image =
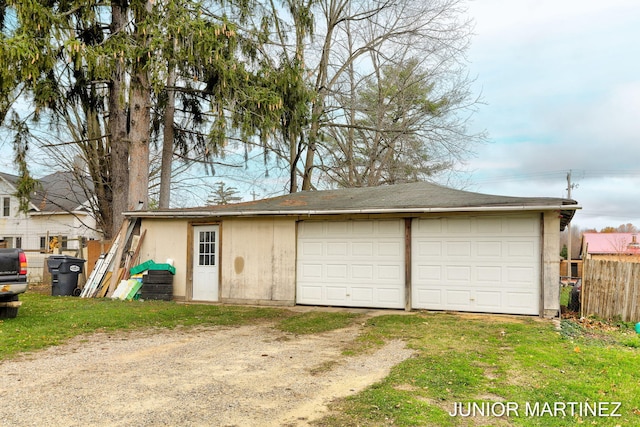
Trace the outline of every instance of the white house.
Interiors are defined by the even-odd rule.
[[[91,213],[87,196],[70,174],[65,172],[56,172],[38,180],[40,184],[32,196],[29,203],[29,210],[27,214],[19,212],[19,202],[16,196],[18,177],[10,174],[0,173],[0,236],[6,243],[8,247],[18,247],[27,250],[44,250],[49,244],[48,239],[59,238],[62,249],[77,249],[79,244],[78,238],[98,239],[102,236],[96,229],[96,222]]]
[[[24,249],[29,259],[29,271],[30,281],[35,281],[42,277],[42,272],[44,255],[39,255],[48,248],[52,239],[57,239],[62,250],[74,250],[80,247],[80,238],[93,239],[101,239],[102,235],[96,228],[96,222],[89,207],[89,197],[69,172],[55,172],[39,179],[39,184],[29,201],[29,209],[26,214],[19,211],[19,201],[16,196],[18,176],[0,172],[0,238],[7,247],[15,247]]]

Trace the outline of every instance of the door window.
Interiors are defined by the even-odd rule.
[[[199,256],[198,261],[200,266],[215,266],[215,245],[216,231],[200,231],[199,234]]]

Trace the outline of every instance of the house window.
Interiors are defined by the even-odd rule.
[[[45,236],[41,236],[43,237],[40,237],[40,249],[43,250],[48,249],[47,241]]]
[[[3,200],[3,216],[6,217],[10,216],[10,197],[4,197]]]
[[[15,248],[22,248],[22,237],[16,237],[15,240]]]

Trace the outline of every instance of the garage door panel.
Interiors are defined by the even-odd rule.
[[[390,237],[395,239],[400,235],[404,235],[404,222],[399,220],[378,220],[373,222],[376,230],[376,234],[381,237]]]
[[[315,238],[324,236],[324,228],[322,222],[316,222],[314,223],[310,222],[303,228],[299,228],[298,231],[299,236],[307,238]]]
[[[312,279],[310,280],[318,279],[323,277],[323,266],[320,264],[310,264],[306,263],[301,265],[298,274],[302,277],[306,279]]]
[[[417,270],[417,274],[413,273],[414,278],[422,282],[427,283],[435,281],[435,282],[439,282],[442,278],[442,266],[438,265],[420,265]]]
[[[495,311],[499,310],[502,304],[502,292],[498,291],[477,291],[476,293],[475,302],[476,306],[475,308],[481,311]]]
[[[488,234],[493,235],[502,234],[503,222],[501,218],[477,218],[477,234]]]
[[[442,251],[443,242],[437,241],[421,241],[416,245],[417,251],[415,252],[419,257],[436,256],[441,256],[443,252]]]
[[[443,224],[439,218],[434,219],[422,219],[418,222],[413,222],[412,229],[422,235],[438,235],[442,233],[442,228]]]
[[[348,226],[346,222],[326,222],[326,236],[331,236],[344,237],[347,232],[347,228]]]
[[[509,258],[525,258],[529,259],[535,255],[535,246],[534,242],[528,241],[513,241],[511,242],[507,242],[507,249],[506,253]]]
[[[446,275],[445,277],[446,281],[453,285],[458,284],[466,285],[470,282],[471,276],[471,269],[469,266],[465,266],[448,265],[446,268]]]
[[[348,292],[347,286],[326,286],[326,300],[330,303],[337,303],[344,300]]]
[[[446,256],[453,257],[461,257],[467,259],[471,256],[471,248],[472,244],[468,241],[462,241],[454,242],[446,242]]]
[[[449,309],[461,310],[463,311],[469,309],[469,304],[472,299],[470,290],[448,290],[445,292],[446,298],[446,304],[450,307]]]
[[[374,290],[370,287],[363,287],[351,286],[351,300],[356,303],[360,305],[373,303],[374,299]]]
[[[377,278],[384,282],[399,283],[397,282],[403,281],[403,277],[400,276],[404,270],[404,266],[402,266],[395,264],[397,265],[377,265]]]
[[[297,283],[298,293],[295,301],[301,304],[330,305],[391,308],[404,308],[404,220],[372,220],[370,221],[303,221],[298,223],[298,268]],[[308,286],[318,286],[324,290],[320,299],[308,299],[301,290]],[[318,276],[317,268],[312,269],[311,274],[307,274],[308,265],[322,265],[322,273]],[[316,247],[317,243],[322,246],[321,251]]]
[[[374,246],[373,242],[352,242],[352,253],[351,251],[352,256],[369,257],[373,256],[374,252]]]
[[[505,222],[506,228],[508,234],[524,234],[531,236],[538,236],[538,225],[527,218],[506,218]]]
[[[446,223],[446,227],[444,227],[448,233],[453,234],[461,234],[465,233],[467,236],[471,231],[471,220],[467,218],[450,218]]]
[[[412,308],[528,314],[538,314],[540,277],[540,242],[539,215],[524,215],[480,216],[454,219],[446,218],[414,219],[412,227],[412,246],[414,250],[412,258]],[[461,235],[463,230],[467,230],[465,236]],[[438,250],[441,246],[445,251]]]
[[[327,256],[331,257],[332,256],[346,256],[348,253],[348,243],[346,242],[332,242],[327,244]]]
[[[427,288],[422,288],[412,295],[412,300],[420,305],[420,307],[430,309],[441,309],[443,302],[443,292],[441,289]]]
[[[531,305],[532,300],[538,297],[532,293],[527,292],[523,293],[509,292],[506,294],[509,305],[515,309],[525,309]]]
[[[326,277],[329,279],[336,279],[344,281],[348,279],[348,269],[347,265],[343,264],[326,264]]]
[[[367,281],[373,280],[374,276],[374,265],[352,265],[351,268],[352,274],[352,278],[357,281],[358,280],[369,280]]]
[[[304,285],[298,288],[298,292],[300,296],[306,300],[311,301],[323,301],[323,290],[321,286]]]
[[[476,253],[478,257],[485,258],[501,258],[503,251],[503,243],[499,241],[478,241],[476,244]]]
[[[398,241],[388,242],[384,241],[382,242],[378,242],[377,247],[377,252],[378,256],[383,257],[390,257],[396,259],[401,256],[402,256],[404,247],[404,242],[396,242]]]
[[[303,255],[308,256],[318,255],[318,256],[323,254],[323,246],[321,242],[311,241],[307,241],[299,246],[299,250]]]
[[[482,265],[476,268],[477,277],[476,275],[477,280],[481,283],[498,283],[502,282],[502,276],[503,266],[486,266]]]
[[[395,304],[398,300],[402,300],[404,297],[404,292],[402,292],[396,287],[391,287],[387,288],[377,288],[378,296],[378,300],[384,303]]]
[[[534,283],[534,279],[536,276],[534,269],[531,267],[506,267],[507,277],[507,281],[510,285],[515,286],[532,286]]]
[[[357,221],[352,224],[352,229],[354,234],[359,235],[372,235],[374,231],[374,222],[372,221]],[[342,223],[345,224],[347,223]]]

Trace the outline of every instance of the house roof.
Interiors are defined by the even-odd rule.
[[[582,251],[586,248],[587,254],[640,254],[640,236],[636,233],[584,233],[582,239]]]
[[[418,182],[397,185],[300,192],[272,198],[242,203],[204,207],[141,212],[129,212],[124,215],[143,217],[168,217],[177,216],[184,217],[223,216],[278,215],[356,214],[450,212],[560,210],[562,229],[572,219],[576,209],[580,209],[576,201],[570,199],[539,197],[514,197],[485,194],[453,189],[432,183]]]
[[[74,173],[70,172],[55,172],[37,180],[40,184],[36,189],[30,199],[31,211],[35,213],[50,213],[71,212],[85,209],[83,208],[88,199],[88,195],[78,181]],[[0,177],[17,189],[19,177],[14,175],[0,172]],[[87,180],[87,184],[90,185],[90,180]]]

